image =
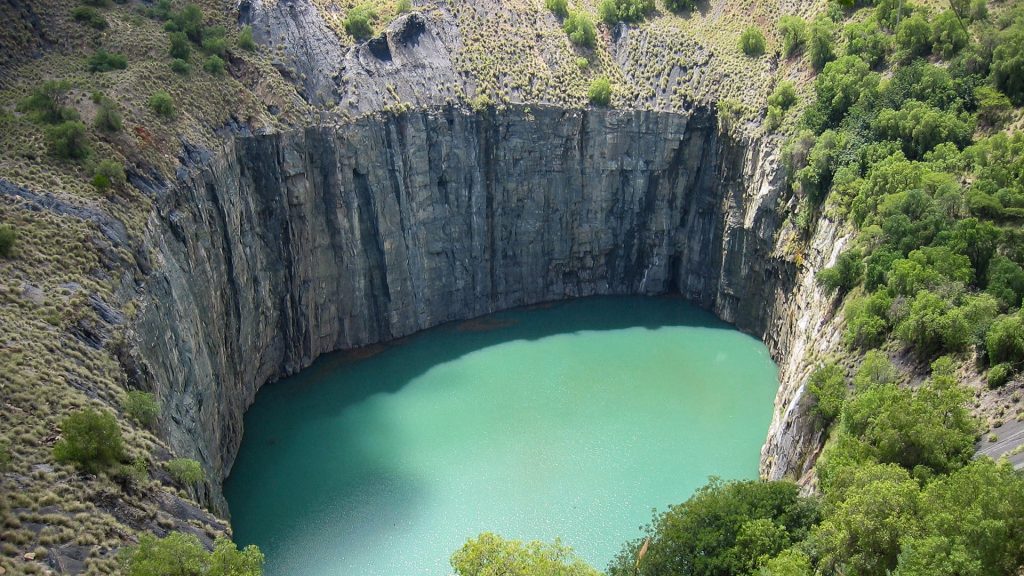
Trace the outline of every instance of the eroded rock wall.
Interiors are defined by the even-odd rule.
[[[217,152],[190,151],[176,183],[159,196],[150,227],[156,270],[149,278],[135,328],[143,372],[162,402],[164,435],[178,452],[201,460],[215,481],[209,500],[220,507],[219,481],[228,473],[242,436],[242,416],[261,384],[307,367],[321,353],[384,341],[446,322],[539,302],[586,295],[679,293],[765,340],[777,358],[785,358],[802,327],[792,319],[801,272],[778,247],[783,208],[773,146],[759,140],[737,141],[721,132],[711,111],[699,109],[690,114],[608,110],[508,109],[477,114],[456,107],[367,117],[345,125],[313,127],[291,133],[234,139]]]

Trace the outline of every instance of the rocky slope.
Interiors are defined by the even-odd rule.
[[[639,111],[508,108],[479,114],[458,107],[369,116],[348,124],[316,126],[288,133],[234,138],[214,153],[192,152],[176,181],[159,190],[148,238],[156,257],[135,326],[139,372],[165,406],[164,435],[176,452],[201,460],[216,481],[227,475],[242,435],[242,415],[262,383],[308,366],[320,353],[384,341],[446,322],[544,301],[596,294],[679,293],[762,338],[784,364],[778,423],[765,453],[766,476],[803,472],[815,440],[789,407],[804,371],[801,357],[813,331],[803,321],[828,318],[828,306],[816,300],[814,287],[778,246],[785,208],[772,142],[734,138],[721,130],[713,112],[698,108],[688,115]],[[223,510],[217,481],[210,498]]]

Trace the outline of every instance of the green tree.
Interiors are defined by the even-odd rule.
[[[95,167],[92,182],[95,187],[102,191],[112,187],[119,189],[124,187],[126,183],[126,177],[122,163],[108,159],[99,162]]]
[[[197,44],[201,44],[203,39],[203,35],[205,28],[204,23],[205,17],[200,7],[194,4],[187,4],[181,11],[174,14],[171,21],[172,27],[172,31],[178,31],[182,32],[193,42]]]
[[[127,68],[127,60],[123,55],[114,53],[109,53],[104,50],[100,49],[91,56],[88,61],[88,68],[90,72],[105,72],[113,70],[122,70]]]
[[[396,12],[400,14],[408,13],[413,9],[412,0],[398,0],[396,3]]]
[[[567,0],[545,0],[545,4],[546,8],[557,16],[563,18],[569,15]]]
[[[817,368],[811,375],[807,384],[807,390],[816,401],[815,410],[828,425],[839,416],[846,398],[847,390],[845,375],[841,367],[834,363],[827,363]]]
[[[895,334],[905,345],[911,348],[922,358],[928,358],[944,352],[961,352],[969,342],[970,329],[966,320],[950,302],[927,290],[920,290],[912,300],[909,313],[895,328]]]
[[[884,291],[880,291],[867,296],[849,299],[844,309],[846,324],[844,340],[848,347],[864,350],[882,345],[885,341],[890,328],[888,314],[893,299]]]
[[[605,75],[594,79],[591,84],[588,93],[589,101],[593,104],[600,106],[606,106],[610,103],[612,90],[610,81]]]
[[[813,573],[810,558],[804,553],[795,549],[790,549],[782,551],[778,556],[768,561],[759,573],[759,576],[811,576]]]
[[[695,5],[695,0],[664,0],[664,4],[667,10],[674,12],[679,12],[693,9]]]
[[[98,108],[92,125],[98,130],[105,132],[112,133],[120,131],[123,126],[122,116],[118,110],[115,102],[103,96],[98,104]]]
[[[86,158],[90,153],[86,127],[81,121],[66,121],[54,126],[48,127],[45,134],[50,151],[55,156],[65,159],[78,160]]]
[[[161,540],[148,533],[141,535],[137,545],[126,547],[120,555],[121,568],[127,576],[261,576],[264,556],[256,546],[249,546],[240,551],[231,541],[223,538],[216,541],[212,552],[207,552],[195,535],[173,532]]]
[[[165,467],[177,483],[187,486],[194,486],[199,484],[205,480],[205,474],[199,462],[191,459],[183,458],[171,459],[165,463]]]
[[[244,25],[239,33],[238,42],[238,46],[244,50],[252,52],[256,50],[257,46],[254,40],[253,31],[252,27],[248,25]],[[408,11],[410,9],[402,10],[399,6],[399,13]],[[403,0],[408,4],[409,0]]]
[[[834,42],[834,22],[826,16],[820,16],[812,22],[809,30],[807,54],[812,68],[816,70],[822,70],[827,63],[835,59]]]
[[[580,46],[593,47],[596,39],[596,29],[594,24],[588,15],[583,12],[573,12],[565,21],[563,25],[563,29],[566,33],[573,44]]]
[[[173,98],[170,94],[165,91],[157,91],[151,95],[148,101],[149,107],[159,116],[166,118],[172,118],[176,115],[176,111]]]
[[[998,42],[992,53],[991,69],[993,78],[997,86],[1017,105],[1024,105],[1024,24],[1017,24],[1000,35]]]
[[[873,126],[880,138],[903,141],[903,149],[909,158],[920,158],[940,144],[950,142],[958,146],[963,146],[970,142],[974,127],[960,119],[957,115],[914,100],[905,103],[900,110],[885,109],[880,112]]]
[[[1024,316],[1019,312],[1015,314],[1002,316],[995,320],[991,326],[986,337],[986,344],[990,364],[994,365],[1005,362],[1018,365],[1024,362]]]
[[[931,27],[926,17],[922,13],[917,13],[908,18],[903,19],[898,26],[896,32],[896,45],[904,52],[907,57],[927,56],[930,52],[932,43],[932,34]]]
[[[185,60],[176,58],[171,61],[170,67],[172,71],[180,75],[186,75],[190,72],[190,67],[189,63]]]
[[[969,43],[969,37],[965,25],[952,10],[945,10],[936,17],[932,27],[932,51],[947,59],[952,58]]]
[[[838,291],[840,296],[844,295],[855,287],[860,284],[863,277],[864,267],[862,255],[859,250],[850,250],[840,254],[834,266],[821,270],[817,275],[816,280],[825,290],[831,293]]]
[[[759,28],[755,27],[747,27],[741,34],[739,42],[740,49],[748,56],[758,56],[763,54],[765,50],[765,37]]]
[[[191,44],[187,35],[183,32],[174,32],[170,34],[170,42],[171,44],[169,52],[172,58],[179,59],[187,61],[191,53]]]
[[[1015,262],[1001,255],[996,254],[991,258],[988,266],[986,291],[1000,300],[1004,306],[1011,308],[1020,307],[1024,296],[1024,269]]]
[[[102,31],[106,29],[109,25],[105,17],[99,11],[92,7],[88,6],[77,6],[72,11],[72,16],[75,21],[87,25],[96,30]]]
[[[467,541],[463,547],[452,555],[450,562],[457,576],[599,576],[599,572],[588,566],[573,553],[571,549],[562,544],[557,539],[552,545],[536,541],[526,543],[516,540],[506,540],[494,534],[485,532]]]
[[[69,113],[62,105],[63,99],[71,87],[70,82],[63,80],[58,81],[48,81],[33,90],[29,96],[18,103],[17,110],[29,114],[34,121],[55,124],[63,121],[77,119],[72,117],[73,113]]]
[[[140,424],[147,427],[151,427],[156,424],[159,414],[159,407],[153,394],[147,392],[136,390],[132,390],[127,392],[122,399],[121,404],[122,408],[127,416],[131,419]]]
[[[350,10],[344,22],[345,31],[357,40],[361,41],[369,38],[373,33],[373,28],[372,23],[377,17],[376,11],[371,4],[362,4]]]
[[[989,369],[986,379],[986,382],[989,389],[997,389],[1002,387],[1012,378],[1014,371],[1012,365],[1008,363],[1001,363],[993,366]]]
[[[641,20],[649,13],[654,10],[655,6],[654,0],[602,0],[599,6],[599,13],[601,17],[606,23],[613,24],[620,21],[629,22],[637,22]]]
[[[879,82],[879,75],[871,71],[867,63],[855,56],[845,56],[837,60],[826,63],[821,73],[815,81],[815,89],[818,107],[829,124],[836,124],[846,113],[864,95],[875,90]]]
[[[219,76],[224,73],[225,65],[225,61],[216,55],[209,55],[204,61],[203,69],[215,76]]]
[[[899,379],[899,373],[886,354],[879,350],[871,350],[866,353],[854,375],[853,381],[855,388],[858,393],[869,389],[873,387],[897,383]]]
[[[860,57],[872,68],[876,68],[882,64],[891,49],[889,36],[884,33],[875,20],[870,19],[848,24],[844,29],[846,44],[847,55],[854,55]]]
[[[54,446],[54,457],[59,461],[73,463],[84,470],[94,474],[108,468],[119,461],[123,456],[123,442],[121,432],[114,415],[108,412],[95,410],[90,408],[75,412],[65,418],[61,424],[62,437]]]
[[[799,16],[788,15],[780,17],[778,25],[778,29],[782,39],[783,50],[782,51],[784,57],[788,58],[795,54],[806,45],[808,36],[807,25],[805,20]]]
[[[974,97],[977,103],[977,119],[984,126],[995,128],[1001,127],[1010,117],[1013,107],[1008,97],[993,87],[986,85],[975,88]]]
[[[9,258],[13,252],[13,249],[17,241],[17,233],[14,227],[8,224],[0,224],[0,257]]]

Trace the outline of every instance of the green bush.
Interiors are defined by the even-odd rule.
[[[654,10],[655,6],[654,0],[602,0],[599,6],[599,15],[606,23],[613,24],[621,21],[626,22],[637,22],[641,20],[649,13]]]
[[[741,34],[739,42],[740,49],[748,56],[759,56],[763,54],[765,50],[765,37],[759,28],[755,27],[747,27]]]
[[[593,47],[596,39],[596,29],[594,24],[586,13],[582,12],[574,12],[564,22],[563,28],[574,45],[588,47]]]
[[[122,399],[121,404],[122,408],[127,416],[131,419],[140,424],[147,427],[151,427],[156,424],[159,413],[159,407],[153,394],[147,392],[136,390],[132,390],[127,392]]]
[[[123,456],[123,442],[121,432],[114,414],[89,408],[76,412],[66,417],[61,424],[62,437],[53,448],[54,457],[60,462],[71,462],[89,473],[96,473],[106,469],[118,462]]]
[[[873,68],[880,66],[891,49],[889,36],[884,33],[875,20],[867,20],[848,24],[843,32],[847,42],[847,55],[855,55],[863,59]]]
[[[792,81],[782,80],[777,85],[768,99],[768,104],[779,108],[784,111],[792,107],[797,102],[797,95],[794,83]]]
[[[357,40],[361,41],[369,38],[373,33],[373,28],[372,23],[377,17],[376,12],[372,5],[365,4],[356,7],[350,10],[344,22],[345,31]]]
[[[204,61],[203,68],[209,73],[215,76],[219,76],[224,73],[225,65],[224,60],[215,55],[209,55]]]
[[[107,159],[99,162],[95,168],[92,183],[99,190],[104,191],[112,187],[119,189],[124,187],[126,183],[126,176],[122,164],[116,161]]]
[[[108,27],[108,23],[104,16],[96,9],[88,6],[79,6],[73,9],[72,14],[73,19],[77,22],[85,24],[94,29],[102,31]]]
[[[930,52],[932,43],[931,38],[932,34],[931,27],[927,19],[923,14],[918,13],[902,20],[896,30],[896,44],[907,57],[927,56]]]
[[[919,290],[912,300],[909,313],[895,328],[895,335],[907,346],[911,348],[921,357],[928,358],[944,352],[960,352],[970,343],[970,327],[960,311],[947,300],[927,290]]]
[[[48,127],[46,131],[46,138],[51,153],[59,158],[77,160],[86,158],[90,153],[87,135],[86,127],[81,121],[67,121],[55,126]]]
[[[141,534],[137,545],[124,548],[119,557],[121,569],[126,576],[261,576],[264,557],[258,548],[251,545],[240,551],[230,540],[223,538],[216,540],[213,552],[207,552],[195,535],[173,532],[161,540],[148,533]]]
[[[845,375],[841,367],[833,363],[828,363],[817,368],[811,375],[807,384],[807,390],[816,401],[815,410],[828,424],[837,418],[841,412],[846,397],[847,389]]]
[[[30,95],[18,103],[17,108],[19,112],[27,113],[34,121],[53,124],[68,120],[77,120],[77,113],[73,110],[62,106],[63,99],[71,87],[70,81],[62,80],[60,81],[48,81],[33,90]]]
[[[835,59],[834,42],[834,24],[832,20],[826,17],[822,16],[815,19],[811,24],[808,37],[807,55],[812,68],[816,70],[821,70],[829,62]]]
[[[226,32],[223,27],[217,26],[204,28],[203,37],[201,45],[204,52],[209,55],[216,55],[222,57],[227,53],[227,43]]]
[[[694,576],[714,576],[728,574],[756,574],[761,564],[788,547],[791,543],[801,541],[818,518],[819,512],[815,501],[800,499],[798,486],[791,482],[736,481],[727,483],[714,478],[687,501],[657,515],[651,525],[647,526],[643,538],[627,543],[609,565],[608,576],[619,576],[684,574]],[[638,572],[636,568],[637,553],[647,538],[649,545]]]
[[[165,468],[178,483],[187,486],[193,486],[205,481],[205,475],[199,462],[191,459],[181,458],[169,460],[165,464]]]
[[[988,388],[993,389],[1001,388],[1003,386],[1012,378],[1014,371],[1012,365],[1008,363],[1002,363],[992,366],[989,370],[987,376],[987,384]]]
[[[880,81],[879,74],[872,72],[865,61],[855,56],[845,56],[837,60],[826,63],[815,81],[816,105],[826,122],[824,126],[835,125],[840,121],[850,108],[856,104],[862,96],[874,93]]]
[[[782,39],[782,50],[783,56],[788,58],[796,53],[805,46],[808,36],[807,25],[805,20],[798,16],[789,15],[779,18],[778,29]]]
[[[400,14],[409,12],[413,9],[412,0],[398,0],[396,3],[396,12]]]
[[[165,28],[173,32],[181,32],[185,34],[189,40],[197,44],[201,44],[203,39],[203,35],[205,28],[204,23],[205,17],[200,7],[194,4],[187,4],[181,11],[173,14],[171,20]]]
[[[115,103],[107,97],[102,97],[99,103],[96,115],[94,119],[93,126],[97,129],[102,131],[111,133],[120,131],[123,126],[122,118]]]
[[[567,0],[545,0],[545,4],[546,8],[557,16],[565,18],[569,14]]]
[[[1001,90],[1017,105],[1024,105],[1024,24],[1018,23],[1001,34],[993,51],[991,64],[992,76],[997,86]]]
[[[188,62],[183,59],[176,58],[171,61],[170,67],[172,71],[180,75],[187,75],[190,71],[190,66]]]
[[[1012,115],[1013,106],[1009,98],[991,86],[984,85],[976,88],[974,92],[974,97],[977,103],[977,118],[982,125],[994,128],[1000,128]]]
[[[241,49],[248,51],[255,51],[257,47],[253,35],[253,30],[251,26],[247,25],[242,27],[238,39],[238,44]],[[409,11],[409,0],[400,0],[399,3],[398,10],[400,13]],[[404,2],[407,6],[403,11],[402,7]]]
[[[17,241],[17,233],[14,227],[8,224],[0,224],[0,256],[6,258],[10,258]]]
[[[842,296],[861,283],[864,271],[863,257],[858,250],[851,250],[840,254],[834,266],[821,270],[816,277],[817,282],[829,293],[838,292]]]
[[[947,59],[952,58],[968,44],[969,38],[965,25],[952,10],[944,10],[934,21],[932,28],[932,51]]]
[[[606,106],[610,104],[612,90],[610,81],[605,75],[594,79],[589,88],[588,95],[589,101],[593,104],[600,106]]]
[[[664,4],[666,9],[673,12],[680,12],[686,10],[690,10],[694,8],[696,4],[695,0],[664,0]]]
[[[90,57],[88,63],[88,68],[90,72],[105,72],[113,70],[122,70],[127,68],[127,60],[123,55],[109,53],[101,49],[99,50]]]
[[[506,540],[494,534],[485,532],[469,540],[451,556],[450,563],[456,576],[487,576],[500,574],[510,576],[600,576],[599,572],[587,565],[574,554],[572,550],[556,540],[552,545],[536,541],[527,543],[516,540]]]
[[[172,58],[183,60],[187,61],[190,55],[192,50],[190,41],[187,35],[183,32],[172,32],[169,37],[171,44],[169,52]]]
[[[993,322],[986,337],[986,344],[990,364],[1009,363],[1019,366],[1024,360],[1024,316],[1019,312],[1015,314],[1002,316]]]
[[[148,103],[149,107],[159,116],[166,118],[172,118],[176,115],[176,111],[174,101],[170,94],[165,91],[157,91],[149,98]]]

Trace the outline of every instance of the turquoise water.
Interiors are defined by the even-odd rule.
[[[592,298],[526,310],[516,310],[424,332],[392,346],[351,354],[330,354],[299,375],[263,388],[246,416],[243,444],[225,488],[238,544],[258,544],[267,556],[267,576],[441,576],[451,573],[447,559],[467,538],[488,530],[510,538],[552,540],[558,535],[587,561],[601,569],[651,516],[651,510],[683,501],[711,475],[732,478],[756,478],[760,450],[769,423],[777,381],[776,368],[763,344],[681,300],[666,298]]]

